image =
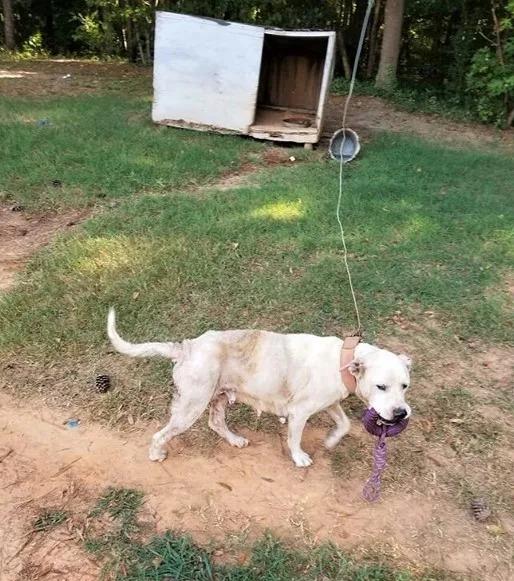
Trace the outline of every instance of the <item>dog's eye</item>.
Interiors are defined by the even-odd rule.
[[[409,387],[408,384],[402,384],[402,387],[403,389],[407,389]]]
[[[385,391],[387,386],[385,385],[377,385],[377,388],[380,390]]]

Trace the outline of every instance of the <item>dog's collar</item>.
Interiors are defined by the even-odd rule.
[[[341,350],[340,361],[340,370],[341,378],[343,383],[350,393],[356,393],[357,383],[355,377],[350,373],[349,368],[350,363],[355,359],[355,350],[362,338],[356,336],[345,337]]]

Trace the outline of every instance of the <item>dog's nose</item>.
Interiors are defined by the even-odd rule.
[[[393,420],[395,421],[399,421],[403,419],[407,416],[407,410],[404,408],[396,408],[394,409],[393,410]]]

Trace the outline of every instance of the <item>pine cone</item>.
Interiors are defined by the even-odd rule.
[[[101,374],[101,375],[96,376],[95,383],[95,387],[97,392],[101,393],[105,393],[109,390],[111,386],[110,382],[110,378],[109,376],[105,374]]]
[[[481,498],[473,498],[470,504],[472,513],[475,519],[479,522],[483,522],[487,520],[491,515],[491,510],[488,504],[485,499]]]

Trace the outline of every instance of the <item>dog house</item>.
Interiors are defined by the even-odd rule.
[[[152,120],[159,124],[196,129],[248,135],[260,139],[310,144],[318,142],[322,130],[324,110],[334,66],[335,33],[328,31],[286,31],[166,12],[158,11],[156,15]]]

